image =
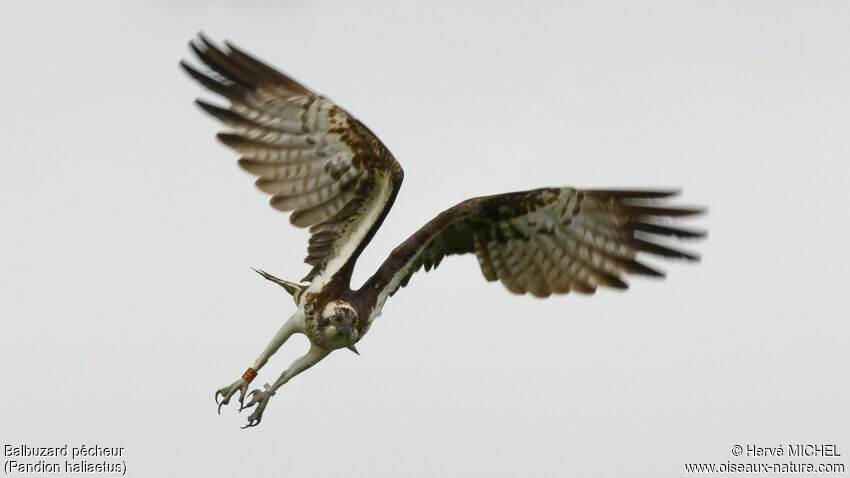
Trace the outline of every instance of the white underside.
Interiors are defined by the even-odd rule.
[[[366,212],[357,223],[357,227],[348,237],[338,239],[334,246],[336,247],[340,239],[344,241],[336,254],[326,265],[321,274],[316,277],[309,285],[307,292],[318,292],[348,260],[363,240],[371,227],[378,220],[388,201],[391,189],[388,178],[382,176],[378,180],[382,184],[376,189],[379,196],[370,201],[370,205]]]

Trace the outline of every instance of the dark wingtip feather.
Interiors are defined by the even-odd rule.
[[[629,289],[629,284],[620,278],[616,276],[610,275],[611,276],[606,276],[604,282],[601,284],[609,287],[619,289]]]
[[[200,99],[196,99],[195,102],[199,107],[212,116],[226,123],[242,120],[241,117],[229,109],[220,107],[212,104]]]
[[[627,226],[627,227],[633,231],[639,231],[645,233],[664,236],[673,236],[681,239],[694,238],[703,238],[707,236],[708,232],[703,230],[697,230],[685,229],[677,227],[664,226],[664,225],[647,222],[637,221],[630,221]]]
[[[624,264],[625,269],[629,273],[654,277],[664,278],[667,275],[662,271],[658,270],[648,266],[636,260],[632,260]]]
[[[222,76],[248,90],[252,89],[258,84],[258,78],[236,60],[230,55],[222,50],[215,44],[205,37],[199,37],[200,45],[191,40],[189,45],[199,59],[208,66]]]
[[[245,138],[235,134],[231,133],[217,133],[216,137],[219,141],[228,146],[235,149],[242,145],[246,142]]]
[[[206,78],[206,76],[191,65],[185,60],[181,59],[179,63],[179,67],[180,67],[188,74],[193,78],[201,82],[200,76]]]
[[[633,238],[628,243],[641,251],[670,258],[679,258],[694,261],[699,261],[701,257],[697,254],[683,251],[671,248],[637,238]]]
[[[180,60],[179,66],[194,79],[211,91],[232,100],[239,95],[235,85],[223,83],[201,72],[184,60]]]
[[[188,43],[189,48],[195,53],[195,55],[201,59],[204,59],[206,56],[206,54],[201,48],[194,40],[190,40]]]
[[[624,212],[634,216],[659,216],[678,217],[698,215],[703,214],[707,211],[706,208],[694,207],[660,207],[631,204],[620,204],[619,209]]]
[[[671,197],[681,193],[681,188],[673,189],[596,189],[584,190],[585,193],[597,197],[609,199],[647,199]]]
[[[208,36],[202,31],[204,30],[200,30],[196,33],[195,37],[199,40],[205,44],[210,44],[211,42]]]
[[[308,95],[313,93],[309,89],[288,75],[272,67],[241,49],[228,40],[224,40],[224,44],[230,51],[230,55],[234,60],[238,61],[245,67],[251,69],[254,73],[266,78],[269,82],[280,84],[297,93]]]

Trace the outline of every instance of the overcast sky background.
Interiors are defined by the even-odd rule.
[[[733,444],[836,443],[850,466],[850,326],[847,319],[848,234],[847,187],[850,132],[850,4],[846,2],[419,2],[242,1],[78,2],[0,2],[0,47],[3,59],[0,147],[0,359],[0,441],[40,446],[95,444],[126,447],[127,476],[680,476],[685,462],[727,462]],[[510,295],[501,284],[485,282],[473,256],[448,258],[436,273],[419,274],[388,305],[359,347],[361,357],[340,350],[278,391],[258,428],[239,430],[247,418],[231,405],[216,416],[213,392],[241,376],[294,308],[289,296],[251,271],[255,266],[292,281],[304,276],[307,234],[271,208],[213,134],[221,128],[191,104],[196,96],[211,98],[176,67],[189,54],[185,43],[200,29],[219,41],[227,38],[340,103],[376,132],[405,168],[405,182],[392,213],[359,262],[354,281],[363,282],[395,246],[440,211],[469,197],[544,186],[615,187],[682,186],[681,204],[710,206],[710,214],[692,224],[710,230],[709,240],[687,246],[704,254],[700,265],[665,264],[667,281],[633,280],[630,291],[538,298]],[[254,384],[271,383],[308,344],[298,335],[265,367]]]

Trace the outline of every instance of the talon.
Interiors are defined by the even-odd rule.
[[[221,409],[224,405],[229,404],[230,400],[238,389],[239,392],[239,411],[256,406],[256,409],[248,417],[248,422],[242,429],[256,426],[260,423],[263,413],[271,396],[274,395],[274,391],[270,385],[265,385],[266,390],[255,389],[248,392],[248,382],[243,378],[230,385],[220,389],[215,393],[214,397],[218,406],[218,413],[221,414]],[[219,402],[219,394],[221,394],[222,398]],[[249,398],[246,404],[246,398]]]
[[[243,408],[248,408],[252,406],[258,402],[258,400],[255,394],[256,394],[257,390],[252,390],[254,391],[249,392],[248,397],[250,397],[248,404],[243,406]]]
[[[256,390],[249,392],[247,396],[252,397],[246,405],[243,401],[240,401],[240,407],[239,411],[241,412],[243,410],[247,408],[249,408],[256,404],[254,394]]]
[[[223,405],[229,404],[231,398],[239,389],[240,393],[240,405],[244,397],[245,390],[247,390],[247,383],[242,379],[240,379],[230,385],[217,390],[214,395],[214,398],[218,406],[217,411],[220,416]],[[222,398],[219,402],[219,394]]]
[[[247,429],[247,428],[256,426],[259,424],[261,420],[257,419],[258,420],[253,420],[249,421],[249,423],[239,428],[243,429]]]
[[[223,399],[219,404],[218,409],[218,413],[220,416],[221,409],[223,406],[229,403],[229,398],[226,394],[222,394],[224,398]]]
[[[256,426],[261,422],[262,416],[265,409],[271,396],[269,392],[256,389],[250,392],[249,394],[251,398],[249,402],[241,407],[240,411],[246,408],[250,408],[256,405],[258,407],[248,417],[248,422],[245,426],[241,427],[243,429]]]

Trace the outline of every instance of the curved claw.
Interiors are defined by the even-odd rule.
[[[261,419],[254,419],[256,420],[251,420],[245,425],[239,428],[243,429],[246,429],[250,427],[254,427],[258,425],[261,421]]]
[[[223,397],[225,395],[220,391],[222,390],[218,390],[215,394],[215,401],[218,406],[218,413],[220,416],[222,406],[226,403],[223,399],[220,403],[218,397],[220,393]]]
[[[242,404],[244,398],[245,390],[247,390],[247,382],[241,379],[228,386],[221,388],[214,393],[214,398],[218,407],[217,411],[220,416],[223,405],[229,404],[232,396],[238,391],[240,392],[240,404]],[[219,395],[221,395],[221,400],[219,400]]]
[[[251,399],[248,404],[244,404],[244,396],[240,396],[240,407],[239,412],[240,412],[244,409],[249,408],[256,404],[259,401],[255,401],[254,396],[254,394],[259,391],[257,390],[252,390],[252,391],[248,393],[248,396],[252,398]]]
[[[267,392],[255,389],[250,392],[250,399],[247,404],[243,405],[241,409],[250,408],[256,405],[257,407],[252,414],[248,416],[248,423],[242,427],[243,429],[256,426],[261,422],[263,413],[268,403],[270,396]]]

